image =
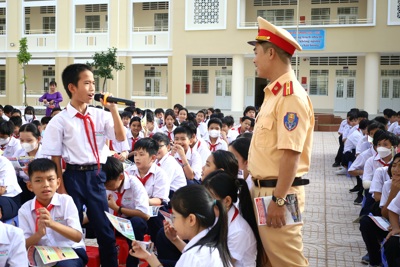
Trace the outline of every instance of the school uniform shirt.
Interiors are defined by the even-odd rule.
[[[152,131],[150,133],[149,131],[149,136],[147,136],[151,138],[154,134],[155,134],[162,131],[159,129],[161,128],[157,127],[156,123],[154,123],[154,127]]]
[[[388,210],[389,210],[397,214],[398,215],[400,215],[400,191],[393,199],[388,206]],[[400,223],[400,220],[399,221]]]
[[[186,153],[186,157],[188,161],[188,162],[194,173],[194,179],[198,181],[202,180],[201,179],[202,167],[202,160],[200,155],[198,152],[194,151],[190,148],[189,148]],[[175,153],[174,157],[178,163],[182,166],[183,166],[182,160],[179,155],[178,153]]]
[[[348,138],[350,132],[353,127],[348,124],[346,125],[345,125],[343,130],[342,139],[343,140],[347,139],[347,136]]]
[[[364,167],[364,171],[362,179],[364,181],[372,181],[373,176],[376,169],[380,167],[387,166],[388,166],[391,161],[390,161],[387,163],[384,162],[380,157],[378,153],[376,153],[376,154],[369,158],[366,162]]]
[[[50,158],[49,156],[45,156],[42,152],[42,144],[39,144],[39,146],[35,156],[34,155],[34,159],[43,158]],[[16,152],[16,153],[12,156],[17,158],[22,157],[29,157],[28,153],[22,148]],[[22,170],[17,170],[17,175],[22,178],[25,182],[29,181],[29,178],[27,174]]]
[[[18,267],[19,266],[28,266],[28,261],[27,252],[25,246],[25,240],[24,235],[22,229],[11,225],[5,224],[0,221],[0,266]]]
[[[208,158],[211,153],[206,142],[202,139],[201,138],[197,138],[197,142],[194,145],[192,149],[192,151],[196,151],[200,154],[202,161],[202,165],[203,167],[206,163],[207,158]]]
[[[210,231],[205,229],[192,238],[186,245],[183,250],[181,256],[176,264],[176,267],[189,267],[187,266],[196,267],[206,266],[219,267],[223,267],[223,264],[221,260],[220,254],[217,248],[211,248],[205,245],[201,246],[193,246]]]
[[[168,139],[169,137],[170,141],[174,141],[174,136],[173,132],[176,128],[178,126],[173,125],[172,130],[170,131],[168,130],[166,125],[165,125],[161,128],[161,132],[168,136]]]
[[[97,164],[96,158],[93,152],[87,137],[83,120],[75,116],[79,112],[69,103],[66,109],[62,110],[57,116],[53,117],[47,126],[43,139],[43,148],[42,153],[47,156],[62,156],[66,163],[81,165]],[[114,124],[111,113],[97,108],[88,106],[86,113],[90,115],[95,127],[95,133],[99,156],[100,163],[104,164],[109,154],[109,149],[106,144],[106,140],[116,140],[114,126]],[[93,142],[93,133],[89,125],[89,133],[92,144]]]
[[[358,155],[365,151],[366,150],[370,149],[372,147],[372,143],[368,142],[368,135],[364,135],[358,142],[356,148],[356,155]]]
[[[355,131],[361,131],[359,128],[359,124],[356,125],[352,127],[351,128],[348,133],[348,137],[349,136]]]
[[[182,168],[172,155],[171,156],[168,152],[161,160],[156,160],[155,164],[165,171],[169,178],[170,190],[175,192],[177,190],[182,187],[187,185],[186,177]]]
[[[253,232],[246,220],[241,216],[238,209],[233,205],[228,212],[228,247],[232,257],[236,260],[235,267],[256,267],[257,247],[257,242]]]
[[[122,190],[118,193],[122,193],[121,206],[124,208],[141,211],[147,215],[149,208],[149,198],[147,194],[146,190],[143,185],[136,176],[129,175],[126,173],[124,173],[124,182],[122,188]],[[106,190],[108,197],[111,193],[117,202],[118,196],[116,191]],[[115,212],[111,209],[108,210],[112,214]],[[127,217],[126,215],[122,214],[121,217]]]
[[[50,211],[50,215],[53,220],[64,225],[72,228],[82,233],[82,230],[77,209],[73,200],[69,195],[55,193],[50,203],[53,207]],[[36,197],[23,204],[18,213],[19,226],[24,232],[25,239],[26,239],[33,235],[36,231],[36,217],[35,205]],[[83,238],[77,243],[68,239],[47,226],[46,233],[39,241],[36,245],[49,246],[67,247],[78,248],[85,248]]]
[[[347,122],[347,119],[344,119],[340,124],[338,131],[339,134],[343,134],[344,130],[347,126],[349,126]]]
[[[6,192],[1,196],[4,197],[14,197],[21,193],[22,191],[18,183],[18,179],[17,179],[15,170],[12,164],[8,159],[3,156],[0,156],[0,186],[5,186],[7,187]]]
[[[344,142],[344,147],[343,154],[347,153],[345,152],[350,152],[354,149],[355,151],[358,142],[363,136],[363,135],[359,129],[353,130],[352,133],[350,134],[349,135],[345,143]],[[351,129],[355,129],[356,128],[354,127]]]
[[[371,148],[363,152],[357,156],[354,162],[353,162],[348,170],[349,171],[360,170],[364,170],[365,162],[376,153],[376,152],[372,146]],[[359,176],[362,178],[362,175]]]
[[[395,127],[393,131],[394,134],[398,136],[400,136],[400,125],[399,125]]]
[[[120,153],[124,151],[130,151],[131,149],[131,147],[129,145],[128,138],[127,138],[123,141],[122,142],[115,139],[110,141],[109,149],[116,152],[116,153]],[[125,135],[127,135],[127,132],[130,131],[130,130],[124,127]]]
[[[167,203],[169,202],[169,192],[170,188],[169,183],[169,178],[165,171],[158,166],[153,162],[149,170],[143,178],[151,174],[148,180],[145,182],[144,187],[146,191],[149,198],[158,198]],[[139,172],[136,165],[132,165],[125,170],[130,175],[134,176],[141,180]]]
[[[204,140],[206,142],[211,153],[218,150],[222,150],[226,151],[228,150],[228,146],[226,142],[220,137],[218,137],[214,145],[211,141],[209,135],[208,134]]]
[[[144,136],[144,135],[142,131],[141,130],[136,138],[134,138],[132,133],[131,130],[128,130],[126,134],[127,140],[129,147],[129,151],[133,151],[133,146],[134,142],[135,142],[140,139],[145,137]]]
[[[390,180],[390,177],[387,171],[388,171],[388,166],[383,166],[385,167],[380,167],[375,170],[371,184],[369,189],[369,193],[372,193],[377,192],[382,193],[382,189],[385,181]]]
[[[20,142],[20,140],[15,138],[16,137],[12,136],[10,137],[10,141],[6,144],[2,146],[0,146],[0,149],[3,150],[3,154],[1,154],[5,157],[12,157],[16,152],[22,148]]]
[[[388,131],[394,133],[394,129],[399,125],[398,122],[398,121],[393,122],[395,123],[390,124],[390,128],[389,126]]]
[[[199,125],[198,123],[197,130],[197,134],[196,134],[198,138],[203,138],[208,132],[207,124],[203,122],[202,121]]]
[[[4,121],[9,121],[9,117],[7,115],[3,114],[2,117]]]

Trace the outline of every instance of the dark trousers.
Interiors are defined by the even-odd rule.
[[[108,203],[104,183],[106,179],[106,174],[102,171],[98,172],[98,170],[88,171],[84,171],[66,170],[63,175],[65,187],[69,195],[73,198],[78,210],[81,223],[83,219],[83,212],[82,214],[83,205],[86,205],[87,209],[87,215],[89,220],[92,224],[99,246],[99,250],[101,265],[103,267],[117,267],[118,263],[115,236],[112,226],[105,214],[104,211],[108,211]]]
[[[339,146],[336,157],[335,158],[335,163],[340,164],[342,161],[344,146],[344,144],[342,140],[342,135],[340,135],[338,139],[339,141]]]
[[[85,267],[88,261],[88,257],[86,253],[86,250],[82,248],[77,248],[79,249],[74,249],[74,250],[79,257],[78,259],[74,259],[61,261],[56,264],[56,267]]]
[[[158,253],[158,257],[163,266],[168,267],[174,267],[182,254],[176,247],[165,235],[164,228],[163,228],[161,229],[160,229],[157,235],[157,241],[155,244]]]
[[[363,216],[360,220],[360,230],[364,241],[366,245],[370,261],[370,265],[377,265],[381,264],[381,259],[380,244],[387,235],[389,233],[386,231],[384,231],[376,225],[374,221],[368,216]]]
[[[344,167],[348,168],[349,166],[349,162],[354,162],[355,158],[356,158],[355,155],[355,149],[351,150],[353,151],[348,151],[343,154],[341,165]]]
[[[10,197],[0,196],[0,207],[2,212],[2,216],[1,221],[4,222],[17,216],[18,215],[18,211],[21,206],[20,200],[20,196],[18,195],[14,197]]]
[[[384,246],[384,250],[387,262],[389,266],[390,267],[399,267],[400,265],[400,252],[399,254],[400,248],[400,238],[396,236],[392,236],[385,242]]]
[[[135,237],[136,240],[143,241],[145,235],[148,229],[147,222],[143,218],[137,217],[130,217],[132,218],[127,218],[131,221]],[[134,257],[129,254],[128,255],[126,265],[128,267],[137,267],[139,263],[139,259]],[[130,239],[126,239],[128,243],[129,249],[129,251],[132,247],[132,242]]]
[[[364,215],[369,215],[370,212],[372,207],[375,202],[374,198],[373,198],[371,193],[369,193],[369,189],[365,189],[364,192],[365,201],[363,206],[361,210],[359,215],[361,216]]]

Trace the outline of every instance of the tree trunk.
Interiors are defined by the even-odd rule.
[[[106,89],[106,84],[107,78],[104,78],[103,85],[103,92],[104,92],[108,91]]]
[[[26,83],[25,68],[25,64],[23,64],[23,74],[24,90],[24,106],[26,107],[28,105],[27,102],[27,88]]]

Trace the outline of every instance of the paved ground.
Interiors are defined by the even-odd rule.
[[[304,248],[304,254],[309,260],[311,267],[340,267],[347,266],[356,267],[367,266],[360,263],[361,258],[366,252],[365,246],[358,228],[360,224],[352,222],[358,217],[360,207],[352,204],[357,195],[348,193],[348,190],[355,185],[355,178],[351,179],[345,176],[338,176],[333,173],[337,168],[331,167],[338,148],[338,144],[337,133],[327,132],[315,132],[314,137],[314,145],[312,153],[312,163],[310,172],[305,176],[312,182],[306,188],[306,210],[303,216],[305,224],[303,228]]]

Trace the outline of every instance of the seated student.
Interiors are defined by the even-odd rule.
[[[113,156],[122,162],[125,162],[128,158],[129,151],[131,150],[128,139],[127,139],[123,141],[119,141],[115,139],[113,140],[109,140],[109,146],[110,152],[112,155]],[[124,130],[128,131],[130,130],[126,129]]]
[[[20,198],[20,194],[22,191],[18,183],[14,168],[11,162],[7,158],[0,156],[0,221],[4,222],[17,216],[18,210],[21,206]]]
[[[255,119],[257,114],[257,111],[255,107],[253,106],[247,106],[244,111],[243,114],[243,116],[245,116]]]
[[[5,157],[12,157],[15,153],[17,151],[21,149],[20,141],[17,139],[13,137],[14,127],[14,126],[13,122],[9,121],[4,121],[0,123],[0,149],[4,152],[1,154]]]
[[[229,144],[234,140],[235,140],[237,136],[235,132],[230,128],[232,128],[234,124],[234,120],[232,116],[225,116],[225,117],[221,119],[222,125],[221,132],[221,136],[223,140],[224,140]]]
[[[28,259],[27,252],[25,246],[25,240],[24,235],[22,229],[19,228],[12,225],[6,224],[0,221],[0,249],[1,253],[0,258],[0,266],[15,267],[24,266],[28,266]]]
[[[25,109],[23,119],[24,117],[25,123],[30,123],[34,121],[35,119],[36,121],[35,110],[32,106],[27,106]]]
[[[227,241],[228,224],[226,212],[222,203],[213,199],[205,187],[198,185],[192,185],[183,187],[176,191],[174,196],[171,200],[172,208],[172,218],[173,226],[165,223],[164,227],[166,235],[177,248],[183,253],[176,264],[177,267],[198,266],[202,266],[225,267],[232,266]],[[157,258],[154,253],[150,253],[145,250],[135,241],[133,241],[131,255],[146,260],[150,266],[163,266]],[[188,239],[190,241],[186,244],[183,240]],[[215,213],[218,212],[218,217]]]
[[[9,120],[8,116],[6,116],[4,112],[4,108],[0,103],[0,117],[1,119],[6,121]]]
[[[56,107],[52,109],[50,115],[50,117],[53,117],[60,113],[62,110],[61,108],[57,107]]]
[[[165,171],[154,163],[159,147],[158,143],[154,140],[150,138],[142,138],[135,143],[134,150],[134,156],[135,164],[125,169],[128,174],[136,176],[141,181],[145,188],[149,198],[149,206],[161,206],[167,207],[169,200],[168,196],[170,188],[169,178]],[[154,241],[158,231],[162,226],[163,217],[159,212],[159,215],[155,217],[151,217],[148,221],[149,233]]]
[[[385,118],[388,119],[388,132],[390,128],[390,127],[393,123],[397,122],[397,112],[391,109],[389,109],[386,113],[385,115],[384,113]]]
[[[79,257],[78,259],[67,260],[57,263],[57,266],[85,266],[88,261],[84,245],[82,230],[79,219],[78,211],[72,199],[69,195],[55,193],[60,184],[60,178],[57,178],[56,168],[56,164],[49,159],[41,158],[31,162],[28,167],[28,173],[30,180],[27,184],[29,189],[35,194],[35,198],[25,203],[21,208],[18,213],[20,228],[24,231],[24,235],[26,239],[26,248],[35,245],[62,247],[72,247]]]
[[[218,170],[222,170],[232,177],[237,177],[239,169],[238,168],[238,162],[234,154],[228,151],[222,150],[218,150],[212,153],[211,153],[202,169],[202,175],[201,177],[202,183],[206,177],[211,173]]]
[[[24,124],[22,118],[17,116],[13,116],[15,117],[11,117],[9,121],[13,123],[14,125],[13,137],[17,139],[19,139],[19,128]]]
[[[174,105],[173,108],[174,113],[176,118],[176,120],[178,120],[179,110],[184,107],[180,104],[178,103]]]
[[[143,133],[144,133],[144,137],[151,137],[156,133],[160,131],[158,127],[156,125],[154,119],[154,112],[148,109],[146,110],[145,111],[146,123],[146,127],[142,129]]]
[[[384,166],[376,169],[373,176],[369,190],[369,193],[371,193],[373,198],[374,198],[375,202],[379,202],[381,198],[383,186],[386,181],[390,180],[390,177],[388,173],[388,166]]]
[[[43,137],[47,126],[52,117],[42,117],[41,121],[39,122],[41,122],[41,126],[40,129],[38,128],[40,131],[42,137]]]
[[[217,150],[223,150],[227,151],[228,150],[228,146],[226,142],[221,137],[221,132],[222,124],[221,120],[216,118],[213,118],[208,121],[208,134],[204,139],[204,140],[208,145],[210,152],[213,152]]]
[[[126,136],[128,141],[129,149],[128,159],[131,161],[134,161],[134,156],[133,158],[134,150],[134,146],[137,141],[144,137],[142,132],[140,131],[142,130],[141,123],[141,119],[138,117],[133,117],[130,121],[130,125],[129,123],[130,128],[127,132]]]
[[[400,242],[399,238],[400,230],[400,193],[398,193],[394,199],[390,203],[388,207],[389,213],[389,218],[391,229],[385,239],[386,241],[384,245],[384,251],[388,265],[390,267],[395,267],[400,266],[400,254],[398,253],[400,250]],[[397,169],[400,169],[400,167],[396,166]]]
[[[179,164],[169,152],[170,150],[170,142],[167,136],[162,133],[157,133],[151,138],[158,143],[159,147],[155,163],[163,169],[169,177],[170,190],[169,194],[169,198],[171,198],[174,192],[180,188],[187,185],[186,177],[182,168]]]
[[[144,115],[142,110],[139,108],[134,108],[133,113],[133,117],[136,117],[143,118],[143,114]]]
[[[174,131],[174,144],[171,149],[171,154],[179,163],[182,167],[188,184],[200,183],[201,176],[202,160],[200,154],[190,148],[190,140],[192,137],[192,132],[188,127],[182,126],[178,126]]]
[[[156,121],[158,128],[162,128],[164,125],[164,110],[161,108],[157,108],[157,110],[156,108],[154,112],[156,120]]]
[[[246,132],[250,131],[252,123],[254,126],[254,119],[253,119],[249,117],[245,116],[241,118],[240,119],[240,125],[237,126],[231,129],[233,131],[232,134],[232,141],[237,138],[237,136]]]
[[[189,145],[192,151],[195,151],[199,153],[201,157],[202,161],[202,166],[204,165],[207,159],[211,152],[210,151],[206,142],[196,134],[197,129],[194,123],[192,122],[183,122],[180,126],[184,127],[188,130],[189,130],[191,134],[191,138],[189,140]]]
[[[178,114],[177,118],[179,123],[180,125],[183,122],[188,120],[188,115],[189,113],[187,109],[183,107],[181,107],[180,109],[179,107]]]
[[[207,124],[205,124],[205,117],[206,115],[204,110],[199,110],[196,114],[196,118],[197,131],[197,135],[199,138],[203,138],[207,133]]]
[[[10,105],[5,105],[3,109],[5,117],[2,118],[7,121],[8,121],[11,116],[12,112],[14,109],[14,107]]]
[[[132,117],[132,113],[131,113],[128,111],[123,111],[121,114],[121,119],[125,128],[129,129],[129,124]]]
[[[174,140],[174,133],[173,133],[176,128],[176,125],[177,123],[175,115],[174,110],[170,109],[167,109],[165,112],[165,124],[161,129],[162,132],[167,135],[171,142],[175,141]]]
[[[356,157],[364,151],[370,149],[372,145],[372,141],[374,134],[378,129],[385,130],[385,126],[377,121],[373,120],[372,121],[368,121],[367,132],[359,141],[357,144],[356,149]]]
[[[108,157],[103,169],[107,178],[105,184],[106,189],[107,189],[108,203],[110,209],[110,213],[120,217],[126,218],[130,220],[132,224],[135,237],[135,239],[143,241],[144,236],[147,231],[147,220],[151,217],[148,215],[149,203],[149,199],[146,190],[137,177],[127,174],[124,170],[123,164],[117,159],[113,157]],[[127,256],[126,266],[131,267],[138,266],[140,260],[129,255]],[[129,247],[131,248],[131,243],[129,239],[127,239]]]
[[[251,139],[241,137],[235,140],[229,145],[228,150],[229,151],[234,154],[237,160],[239,165],[238,178],[244,179],[245,180],[248,187],[250,190],[254,185],[254,184],[251,178],[251,175],[248,170],[248,153],[250,145]]]

